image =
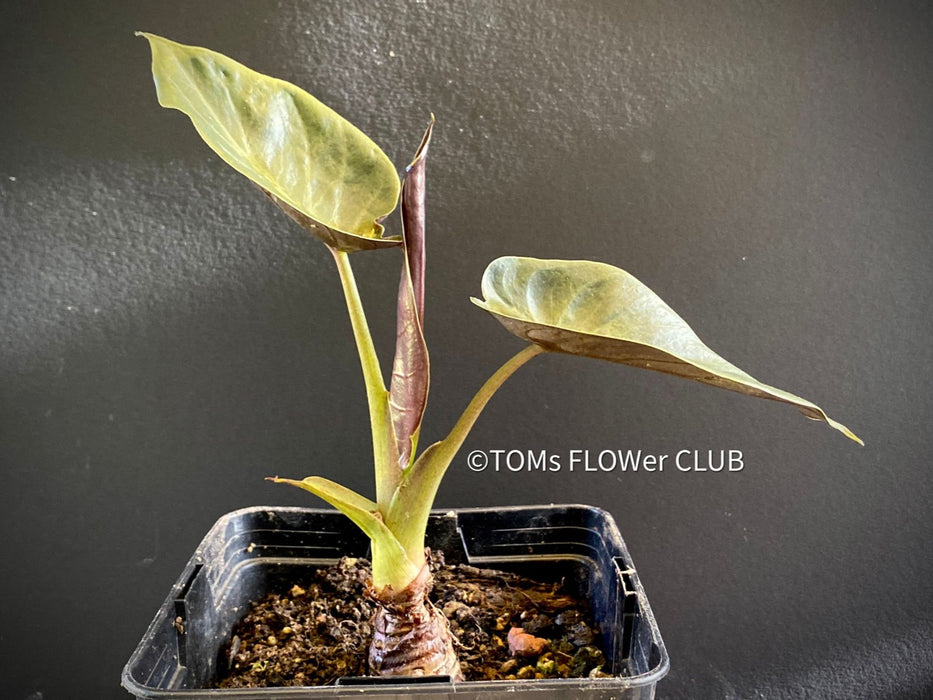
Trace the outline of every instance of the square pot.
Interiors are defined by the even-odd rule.
[[[461,682],[453,685],[446,678],[342,679],[334,686],[212,690],[222,648],[252,602],[296,579],[303,570],[329,565],[345,555],[362,557],[368,555],[369,539],[341,514],[332,510],[285,507],[254,507],[231,512],[218,520],[196,550],[122,672],[122,686],[136,697],[184,699],[227,698],[241,699],[374,697],[379,698],[447,698],[462,700],[486,698],[561,697],[638,700],[654,698],[655,685],[668,671],[669,659],[642,586],[612,516],[599,509],[579,504],[433,511],[427,531],[427,546],[444,552],[447,562],[506,570],[541,580],[565,580],[589,603],[612,678]]]

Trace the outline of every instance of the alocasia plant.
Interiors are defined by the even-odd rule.
[[[811,402],[758,381],[712,352],[679,316],[649,289],[625,271],[598,262],[501,258],[490,263],[482,279],[483,300],[472,300],[530,344],[501,366],[477,392],[447,436],[418,453],[417,442],[428,393],[429,361],[424,335],[425,167],[434,118],[402,180],[386,155],[360,130],[298,87],[251,70],[218,53],[146,34],[153,53],[152,67],[160,105],[185,112],[207,144],[230,165],[255,183],[267,196],[327,247],[336,262],[363,371],[371,424],[375,481],[375,501],[322,477],[272,480],[298,486],[324,499],[345,514],[372,539],[372,594],[379,603],[370,655],[370,672],[379,675],[446,675],[462,678],[444,617],[425,600],[431,576],[426,561],[424,537],[429,514],[441,479],[488,400],[510,375],[536,355],[551,351],[603,359],[681,376],[753,396],[791,403],[810,418],[822,420],[857,442],[861,440]],[[396,352],[388,388],[371,337],[350,264],[350,253],[399,246],[403,251],[398,295]],[[402,236],[386,237],[381,222],[401,202]]]

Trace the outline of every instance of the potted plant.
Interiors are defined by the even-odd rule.
[[[184,112],[209,146],[324,245],[333,258],[345,298],[364,377],[372,436],[375,498],[369,498],[321,476],[270,479],[307,490],[335,507],[365,535],[372,562],[371,596],[377,603],[368,663],[371,676],[444,677],[455,683],[462,678],[447,621],[425,598],[431,579],[425,544],[429,527],[451,534],[443,516],[432,514],[432,504],[442,477],[489,399],[516,370],[543,352],[559,352],[607,360],[684,377],[753,396],[788,403],[860,442],[854,434],[807,400],[758,381],[712,352],[677,314],[643,284],[623,270],[599,262],[508,257],[493,261],[482,276],[482,299],[471,300],[496,318],[510,331],[529,344],[494,372],[476,393],[446,437],[419,452],[418,437],[428,395],[429,357],[424,335],[425,173],[434,117],[402,179],[385,154],[361,131],[298,87],[255,72],[218,53],[144,33],[151,47],[153,73],[160,104]],[[351,268],[351,254],[388,248],[401,248],[396,350],[388,387],[373,343]],[[287,529],[297,516],[286,509],[273,515],[262,509],[243,515],[252,525],[219,524],[214,535],[227,538],[221,546],[206,539],[165,606],[177,601],[176,629],[191,623],[185,612],[209,548],[229,549],[230,533],[268,531],[254,522],[266,516]],[[651,632],[657,630],[618,535],[606,532],[608,559],[619,567],[615,578],[637,598]],[[400,204],[402,235],[386,236],[381,222]],[[140,693],[140,650],[125,672],[124,684]],[[192,628],[180,631],[177,655],[189,657],[194,640]],[[563,518],[596,532],[593,516],[564,510]],[[209,623],[214,637],[233,623]],[[205,664],[217,656],[218,640],[213,640]],[[663,648],[659,637],[653,642],[655,658]],[[326,515],[310,510],[312,520]],[[237,610],[247,601],[238,597]]]

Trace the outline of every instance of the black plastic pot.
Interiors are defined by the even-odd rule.
[[[199,699],[225,697],[241,699],[370,697],[387,698],[454,698],[464,700],[495,698],[550,697],[640,700],[653,698],[656,683],[667,673],[670,661],[643,589],[615,523],[607,512],[587,506],[550,506],[460,510],[432,513],[427,540],[429,547],[443,550],[447,561],[503,569],[545,580],[567,579],[588,599],[603,641],[612,678],[466,682],[453,685],[446,678],[396,679],[389,683],[372,679],[341,679],[336,686],[223,690],[210,689],[225,641],[252,601],[298,576],[300,570],[332,563],[344,555],[367,556],[368,539],[336,510],[252,507],[224,515],[204,538],[122,672],[122,685],[137,698]]]

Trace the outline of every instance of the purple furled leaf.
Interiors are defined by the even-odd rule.
[[[403,181],[401,197],[401,210],[403,222],[404,248],[419,320],[423,327],[424,313],[425,234],[425,162],[434,124],[434,118],[431,114],[431,120],[425,132],[420,145],[411,164],[406,169],[406,176]],[[404,286],[406,280],[404,271],[400,285]]]
[[[399,288],[398,300],[396,353],[393,366],[389,400],[393,425],[398,451],[400,468],[404,469],[411,465],[427,400],[429,380],[429,357],[423,333],[424,305],[425,231],[425,161],[434,123],[433,115],[412,163],[408,166],[401,193],[401,209],[403,224],[403,245],[405,256]]]

